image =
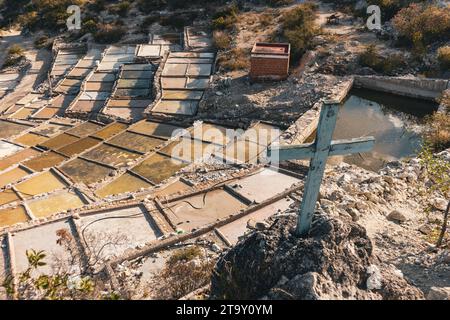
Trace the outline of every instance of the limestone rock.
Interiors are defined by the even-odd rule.
[[[398,223],[403,223],[407,221],[407,216],[402,212],[398,210],[393,210],[387,217],[388,220]]]
[[[431,287],[431,288],[427,296],[427,299],[430,300],[450,300],[450,287]]]

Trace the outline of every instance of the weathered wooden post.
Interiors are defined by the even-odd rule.
[[[268,149],[268,158],[270,159],[272,154],[278,153],[278,161],[298,159],[311,159],[308,174],[305,183],[303,197],[300,208],[296,232],[299,236],[307,235],[310,229],[317,199],[319,194],[321,183],[324,173],[328,156],[343,155],[370,151],[374,147],[375,139],[372,137],[351,139],[347,140],[340,140],[332,141],[334,131],[339,110],[340,104],[347,94],[349,89],[347,89],[344,94],[337,98],[332,100],[325,101],[322,107],[319,120],[315,142],[310,144],[283,146],[273,146]]]

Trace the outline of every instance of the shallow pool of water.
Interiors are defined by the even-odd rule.
[[[371,152],[351,155],[336,159],[371,170],[377,171],[388,162],[416,155],[421,146],[422,140],[420,134],[425,116],[431,114],[438,109],[436,103],[397,96],[384,93],[354,88],[340,110],[333,139],[345,139],[369,136],[374,136],[376,140],[375,147]]]

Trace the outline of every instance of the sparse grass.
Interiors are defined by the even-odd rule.
[[[215,30],[231,30],[234,26],[235,24],[238,20],[238,15],[239,11],[238,7],[234,4],[233,4],[217,12],[213,17],[212,24],[212,28]]]
[[[169,258],[167,263],[171,265],[175,264],[179,262],[187,262],[192,260],[202,255],[202,252],[200,247],[196,246],[191,246],[186,248],[185,248],[175,251],[175,253]]]
[[[369,67],[378,72],[385,74],[392,74],[396,70],[400,69],[401,67],[405,66],[405,58],[402,54],[396,53],[390,55],[386,57],[382,57],[375,45],[369,45],[364,52],[359,55],[359,62],[362,66]]]
[[[214,31],[213,35],[213,39],[214,45],[217,49],[222,50],[229,49],[231,44],[231,38],[229,34],[227,32],[223,31]]]
[[[432,146],[434,150],[438,151],[443,150],[450,147],[450,113],[446,112],[436,112],[428,118],[427,123],[427,129],[425,133],[425,137],[428,143]]]
[[[259,23],[261,27],[267,27],[273,24],[275,19],[275,18],[272,14],[268,13],[263,13],[263,14],[259,16]]]
[[[215,260],[210,259],[203,253],[201,247],[193,246],[188,248],[176,251],[168,260],[162,271],[158,274],[154,280],[156,294],[156,298],[161,299],[178,299],[197,289],[202,287],[209,283],[212,272],[215,264]]]
[[[438,40],[446,40],[450,39],[450,7],[444,8],[440,8],[434,5],[413,3],[409,6],[400,10],[391,21],[399,34],[401,41],[407,44],[412,45],[415,50],[419,52],[424,52],[426,45]]]
[[[105,24],[98,27],[98,31],[94,34],[94,39],[99,43],[114,43],[120,41],[120,40],[126,33],[126,31],[124,27],[109,24]]]

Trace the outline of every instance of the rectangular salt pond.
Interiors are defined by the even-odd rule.
[[[240,237],[244,235],[248,231],[247,224],[248,220],[252,220],[255,222],[261,222],[267,219],[278,212],[283,212],[288,209],[290,205],[294,203],[294,201],[288,198],[285,198],[256,211],[250,214],[240,218],[226,225],[219,228],[218,229],[225,238],[233,245],[237,243]]]
[[[104,100],[96,101],[86,101],[78,100],[71,108],[72,111],[88,113],[93,112],[97,112],[104,106],[105,102]]]
[[[174,182],[155,190],[156,191],[152,194],[156,197],[163,197],[175,195],[180,193],[185,192],[191,189],[191,186],[179,180],[178,180]]]
[[[34,114],[33,114],[32,118],[35,119],[40,119],[44,120],[53,118],[56,115],[60,112],[60,109],[58,108],[47,107],[43,109]]]
[[[115,82],[116,78],[116,74],[114,73],[105,73],[95,72],[89,79],[88,81],[91,82]]]
[[[59,165],[61,163],[66,159],[65,157],[54,152],[50,151],[51,152],[46,152],[34,158],[23,163],[23,165],[37,172],[41,171],[48,168]]]
[[[115,97],[149,97],[151,92],[150,89],[117,89],[114,94]]]
[[[243,178],[227,186],[229,188],[243,197],[255,202],[260,203],[281,193],[287,189],[291,188],[295,184],[299,182],[300,180],[285,174],[280,173],[270,169],[265,169],[260,172]]]
[[[145,108],[149,106],[152,102],[152,100],[146,99],[129,99],[124,98],[126,99],[113,99],[109,100],[107,106],[110,108]]]
[[[90,135],[103,128],[103,126],[99,124],[97,124],[89,121],[81,124],[76,127],[71,129],[66,132],[80,137],[82,137],[89,135]]]
[[[1,159],[0,164],[0,171],[4,170],[8,168],[13,165],[23,161],[27,159],[29,159],[40,154],[41,152],[31,148],[27,148],[20,151],[16,153]]]
[[[122,78],[125,79],[153,79],[154,75],[154,72],[152,71],[123,71],[122,74]]]
[[[0,206],[11,204],[14,202],[21,201],[21,200],[15,191],[11,189],[7,189],[3,191],[0,191]]]
[[[243,140],[239,140],[232,142],[226,146],[222,152],[217,151],[216,154],[225,159],[232,161],[234,160],[241,163],[253,163],[253,164],[257,163],[263,153],[265,152],[266,148],[265,146],[262,146],[252,142]]]
[[[277,127],[264,123],[258,123],[258,124],[250,128],[244,133],[240,139],[250,141],[265,146],[269,145],[279,137],[282,131]]]
[[[47,217],[51,216],[58,213],[65,211],[69,209],[74,209],[82,207],[85,203],[76,193],[67,191],[63,191],[63,192],[52,194],[47,197],[36,200],[30,201],[27,204],[33,215],[38,218]]]
[[[135,133],[126,131],[120,134],[108,141],[109,143],[130,149],[145,153],[149,152],[153,150],[157,147],[166,142],[166,140],[158,138],[150,137]]]
[[[213,143],[221,145],[225,145],[229,143],[235,136],[235,131],[232,129],[217,125],[208,123],[203,123],[195,127],[191,132],[191,137],[195,139]]]
[[[7,171],[5,171],[0,174],[0,188],[2,188],[9,184],[16,182],[22,178],[30,174],[29,172],[19,167],[15,168]]]
[[[32,131],[32,132],[45,136],[50,137],[55,136],[55,135],[71,128],[71,126],[64,125],[55,123],[47,123],[41,125],[37,128],[33,130]]]
[[[0,159],[1,159],[8,156],[13,154],[23,149],[23,148],[17,145],[6,141],[0,140]]]
[[[79,154],[101,143],[103,141],[102,140],[95,138],[90,137],[86,137],[79,140],[69,145],[63,147],[57,150],[59,152],[69,157],[73,156],[74,155]]]
[[[201,100],[201,99],[203,95],[203,91],[183,90],[163,90],[162,97],[163,100]]]
[[[96,191],[96,195],[102,198],[113,195],[124,194],[122,193],[134,192],[138,191],[142,188],[144,189],[152,187],[151,184],[129,173],[125,173],[118,178]]]
[[[11,226],[18,223],[22,223],[26,222],[30,219],[29,218],[24,207],[22,206],[18,206],[20,207],[13,208],[1,209],[0,212],[0,228],[5,227]]]
[[[85,86],[85,90],[90,91],[99,91],[108,92],[112,91],[112,90],[114,86],[114,82],[87,82]]]
[[[68,134],[62,133],[40,144],[39,146],[43,147],[46,149],[51,149],[56,150],[60,148],[75,142],[79,140],[79,138]]]
[[[125,167],[130,161],[134,161],[143,155],[131,152],[130,152],[120,148],[105,144],[99,146],[82,155],[86,158],[93,160],[110,165],[116,167]]]
[[[84,233],[89,247],[96,253],[103,247],[102,256],[103,259],[109,259],[123,255],[127,250],[134,249],[139,245],[144,245],[155,240],[163,234],[141,206],[108,211],[91,215],[82,216],[82,218],[76,222]]]
[[[19,110],[12,115],[11,114],[10,118],[23,120],[24,119],[28,119],[36,110],[37,109],[24,107]]]
[[[198,101],[193,101],[185,100],[181,101],[171,100],[162,100],[150,111],[155,112],[180,115],[193,116],[197,113],[198,105]]]
[[[131,121],[136,121],[141,119],[144,118],[143,111],[146,109],[140,108],[105,108],[103,111],[104,114],[112,115],[118,119],[123,119],[128,121],[133,120]]]
[[[118,81],[117,88],[126,88],[145,89],[150,88],[152,83],[151,81],[143,79],[121,79]]]
[[[46,257],[44,258],[45,266],[39,267],[38,271],[47,274],[51,274],[58,260],[66,260],[70,259],[67,250],[62,246],[57,243],[59,236],[57,235],[58,231],[73,236],[71,226],[69,220],[64,220],[43,225],[15,233],[12,239],[15,256],[16,273],[23,273],[28,267],[28,260],[25,252],[32,249],[36,251],[45,251]]]
[[[19,191],[24,198],[29,198],[41,194],[46,193],[65,188],[67,186],[60,177],[51,171],[47,171],[42,173],[16,185],[16,190]]]
[[[158,154],[154,154],[132,169],[132,171],[148,179],[156,184],[158,184],[172,176],[177,172],[188,165],[189,163],[179,161],[163,155]]]
[[[168,124],[161,123],[148,121],[144,120],[132,125],[128,130],[138,133],[159,137],[166,139],[170,139],[175,131],[178,130],[185,129],[180,127]]]
[[[89,185],[100,181],[107,177],[113,170],[109,168],[83,159],[77,158],[67,163],[60,167],[60,171],[61,170],[73,180],[78,183],[81,182]]]
[[[30,146],[35,146],[40,144],[48,140],[49,138],[44,136],[32,133],[27,133],[15,139],[14,142],[19,143],[23,145]]]
[[[160,150],[159,152],[172,157],[191,162],[198,160],[212,154],[219,146],[202,142],[203,141],[189,139],[187,138],[183,138],[179,140],[174,141],[165,147]]]
[[[238,213],[248,205],[229,193],[221,189],[208,192],[205,197],[201,194],[190,197],[172,203],[164,204],[164,210],[170,220],[179,228],[187,232],[191,231],[195,228],[199,228],[210,224],[216,222],[216,221]]]
[[[3,138],[10,138],[14,136],[19,134],[19,133],[28,129],[32,127],[30,126],[13,122],[6,121],[4,120],[0,120],[0,129],[1,127],[0,134],[0,139]]]
[[[115,122],[100,130],[92,136],[105,140],[108,139],[121,132],[125,130],[128,126],[127,124],[118,122]]]

